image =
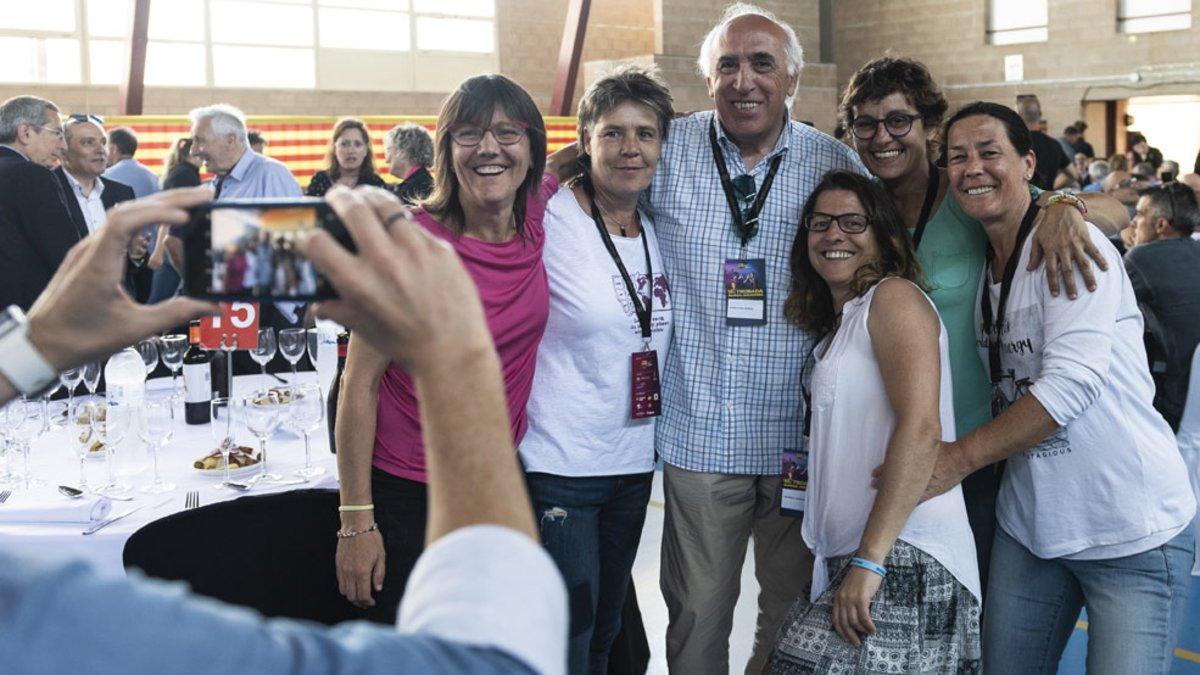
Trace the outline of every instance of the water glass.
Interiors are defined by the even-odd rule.
[[[309,478],[324,474],[326,470],[322,467],[315,467],[311,466],[310,433],[320,428],[324,417],[325,407],[320,387],[314,383],[296,387],[291,390],[292,398],[288,405],[290,426],[303,435],[305,446],[305,462],[304,467],[295,471],[295,475],[305,478]]]
[[[211,422],[210,428],[213,440],[221,452],[224,462],[224,480],[221,486],[232,489],[228,484],[230,479],[230,452],[236,445],[234,438],[234,428],[233,399],[226,397],[217,397],[210,402]]]
[[[254,481],[270,483],[281,481],[281,476],[267,472],[266,439],[275,432],[282,421],[286,406],[281,403],[277,391],[261,390],[242,399],[239,405],[238,413],[246,427],[259,441],[261,471]]]
[[[278,338],[280,352],[291,365],[294,376],[297,375],[297,365],[307,349],[308,340],[305,329],[299,328],[287,328],[279,331]]]
[[[257,346],[253,349],[249,351],[251,358],[260,365],[264,379],[266,375],[266,365],[274,358],[276,351],[276,336],[273,328],[263,328],[258,331],[258,337]]]
[[[150,445],[153,465],[153,483],[141,488],[140,491],[151,494],[158,494],[174,490],[176,486],[172,483],[161,481],[159,469],[159,451],[173,436],[173,419],[171,402],[168,400],[159,402],[146,402],[143,413],[143,423],[138,426],[138,434],[142,441]]]
[[[116,481],[114,474],[114,448],[132,433],[137,414],[130,406],[106,398],[102,401],[89,403],[87,407],[90,424],[94,438],[104,444],[107,476],[107,484],[97,492],[104,494],[119,494],[130,490],[128,485]]]

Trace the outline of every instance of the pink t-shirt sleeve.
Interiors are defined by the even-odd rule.
[[[540,189],[527,195],[526,203],[525,227],[527,232],[541,231],[547,203],[557,192],[559,188],[559,181],[555,176],[549,173],[543,173]]]

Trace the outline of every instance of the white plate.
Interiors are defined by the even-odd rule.
[[[231,477],[241,476],[262,470],[259,462],[248,466],[231,469],[229,473]],[[191,469],[195,472],[202,475],[214,476],[219,478],[223,478],[225,474],[224,468],[210,469],[196,469],[193,464]]]

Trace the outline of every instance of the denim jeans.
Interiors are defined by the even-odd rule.
[[[541,473],[527,473],[526,478],[543,544],[559,568],[568,589],[570,608],[569,674],[606,673],[610,648],[621,626],[621,615],[651,491],[653,473],[611,476],[570,477]]]
[[[998,527],[992,553],[988,598],[984,608],[983,639],[984,673],[1055,674],[1061,655],[1083,606],[1087,608],[1089,628],[1087,671],[1090,675],[1110,673],[1115,675],[1165,673],[1171,669],[1174,648],[1185,609],[1195,544],[1191,526],[1166,543],[1145,552],[1120,558],[1096,560],[1040,559]]]

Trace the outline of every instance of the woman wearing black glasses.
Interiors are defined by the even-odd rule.
[[[974,316],[976,283],[983,268],[986,240],[980,223],[963,212],[951,197],[945,170],[935,165],[939,149],[939,126],[947,109],[947,102],[924,65],[912,59],[885,57],[867,63],[852,77],[841,104],[840,115],[855,149],[868,169],[880,179],[903,219],[930,287],[930,295],[949,333],[955,419],[959,434],[967,433],[990,419],[990,383],[975,350]],[[1096,287],[1088,256],[1104,269],[1104,258],[1091,243],[1076,205],[1087,212],[1089,220],[1110,231],[1118,231],[1127,223],[1123,208],[1117,201],[1097,193],[1079,197],[1083,202],[1058,196],[1052,204],[1049,193],[1039,199],[1044,206],[1039,216],[1043,222],[1036,235],[1034,261],[1044,258],[1051,293],[1059,293],[1060,276],[1070,298],[1077,296],[1073,268],[1078,265],[1089,289]],[[994,506],[1000,471],[990,466],[964,481],[963,485],[985,586],[995,521]]]
[[[435,190],[414,216],[415,224],[394,221],[389,227],[418,227],[453,246],[476,284],[502,365],[513,440],[519,444],[527,426],[525,410],[532,383],[537,349],[547,321],[549,301],[542,251],[544,240],[542,221],[547,199],[558,187],[554,178],[543,179],[547,143],[544,123],[533,100],[520,86],[501,75],[471,77],[445,100],[437,121]],[[341,387],[335,431],[341,489],[341,524],[336,560],[337,576],[341,593],[357,606],[372,607],[368,618],[394,623],[397,605],[414,562],[423,548],[426,516],[425,458],[417,394],[404,368],[352,335]]]
[[[801,533],[816,557],[810,596],[799,598],[781,632],[771,666],[772,673],[848,672],[953,673],[980,671],[980,586],[973,542],[962,495],[957,487],[921,503],[941,445],[955,439],[947,331],[923,288],[922,274],[901,217],[879,183],[857,174],[833,171],[814,190],[803,211],[803,225],[791,252],[792,281],[784,312],[791,321],[821,337],[814,350],[807,497]],[[871,472],[882,463],[883,475],[877,491],[871,488]]]

